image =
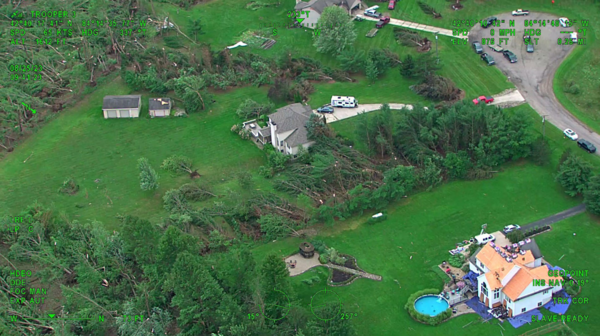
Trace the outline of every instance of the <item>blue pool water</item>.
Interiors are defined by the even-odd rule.
[[[419,312],[423,314],[431,316],[435,316],[445,311],[449,306],[448,302],[444,299],[440,299],[438,296],[432,295],[429,295],[418,298],[415,302],[415,309]]]

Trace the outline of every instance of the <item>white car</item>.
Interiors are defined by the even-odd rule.
[[[570,23],[568,18],[562,17],[563,18],[559,18],[559,22],[561,26],[565,28],[570,26]]]
[[[577,140],[578,138],[578,136],[573,130],[569,129],[565,129],[563,133],[564,133],[565,136],[572,140]]]
[[[520,228],[520,226],[515,224],[516,225],[509,225],[504,227],[504,232],[507,233],[517,230],[521,229]]]

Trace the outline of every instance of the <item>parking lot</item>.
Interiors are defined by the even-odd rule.
[[[582,138],[589,140],[598,147],[600,146],[600,136],[592,131],[562,106],[555,96],[553,89],[554,74],[561,63],[577,45],[564,45],[564,38],[570,35],[560,31],[568,32],[577,30],[578,24],[573,27],[554,27],[546,20],[558,20],[557,16],[549,14],[532,12],[529,16],[514,17],[509,13],[495,15],[500,21],[505,20],[499,27],[482,28],[479,24],[469,32],[469,42],[480,41],[484,38],[495,38],[495,44],[498,45],[498,39],[507,36],[499,36],[499,30],[508,28],[515,29],[515,36],[508,36],[508,44],[502,43],[502,47],[511,51],[518,57],[517,63],[511,63],[500,53],[493,51],[487,45],[483,45],[484,52],[493,55],[497,66],[518,89],[526,100],[541,116],[545,116],[547,120],[562,130],[566,128],[572,129]],[[539,29],[539,36],[531,34],[531,38],[538,38],[534,53],[527,53],[523,38],[525,29]],[[538,24],[532,27],[525,27],[524,21],[543,20],[547,22],[545,27]],[[514,20],[514,27],[509,27],[509,20]],[[494,29],[494,36],[491,35],[491,29]],[[560,37],[561,42],[560,46],[557,42]]]

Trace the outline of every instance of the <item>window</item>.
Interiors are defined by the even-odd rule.
[[[488,290],[487,286],[485,282],[483,282],[481,288],[481,290],[485,296],[488,296]]]
[[[495,289],[494,292],[494,299],[498,299],[500,295],[500,289]]]
[[[283,146],[283,141],[280,141],[280,146]]]
[[[526,312],[527,308],[522,308],[521,312],[523,313]]]
[[[508,299],[508,302],[511,303],[512,303],[512,301],[509,297]]]
[[[484,265],[481,261],[479,262],[481,267],[484,267]]]
[[[542,302],[538,302],[537,306],[539,307],[542,306]]]
[[[543,291],[544,296],[546,294],[548,294],[548,290],[547,290]]]

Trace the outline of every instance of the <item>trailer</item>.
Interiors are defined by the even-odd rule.
[[[358,107],[358,102],[354,97],[342,96],[332,96],[331,101],[331,106],[336,107],[344,107],[351,108]]]

